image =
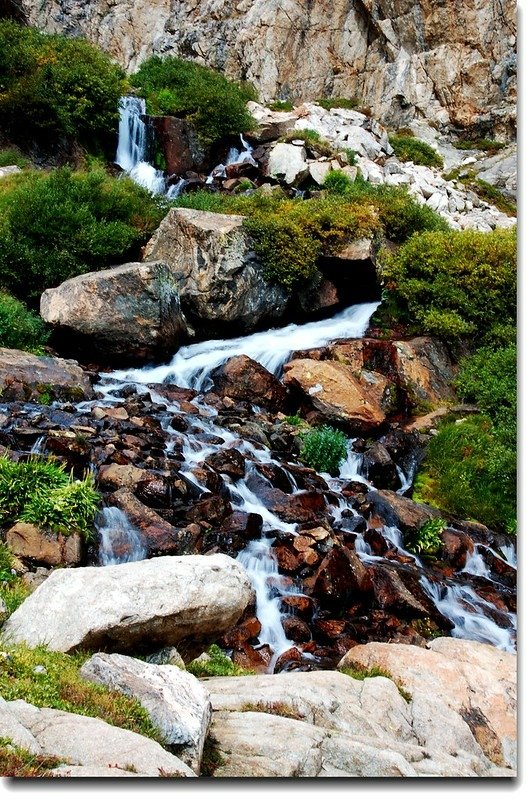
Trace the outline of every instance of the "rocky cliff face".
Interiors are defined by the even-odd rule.
[[[103,0],[22,0],[30,22],[44,29],[88,37],[117,58],[130,71],[150,54],[170,54],[193,58],[225,71],[229,76],[254,82],[264,102],[277,97],[296,100],[314,99],[321,96],[357,96],[378,117],[393,126],[400,126],[417,116],[466,127],[474,125],[508,135],[513,131],[515,90],[516,3],[512,0],[305,0]]]

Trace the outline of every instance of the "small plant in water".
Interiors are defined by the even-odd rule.
[[[322,428],[314,429],[299,434],[303,440],[303,445],[300,456],[306,464],[319,472],[326,472],[332,475],[337,475],[341,464],[345,459],[347,454],[347,438],[342,432],[329,426],[323,426]]]
[[[406,542],[407,549],[417,554],[434,555],[438,552],[442,545],[441,533],[447,525],[446,520],[439,518],[433,518],[424,523],[414,537],[409,538]]]

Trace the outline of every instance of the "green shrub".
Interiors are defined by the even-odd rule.
[[[352,182],[348,176],[343,172],[339,170],[331,170],[327,175],[324,183],[324,187],[330,194],[340,196],[345,196],[350,190]]]
[[[132,84],[146,96],[148,113],[177,116],[184,118],[194,125],[202,143],[206,146],[224,137],[249,131],[255,124],[246,107],[247,101],[256,99],[254,89],[246,84],[235,83],[216,71],[193,62],[173,57],[162,58],[155,56],[143,62],[138,71],[131,77]]]
[[[48,339],[49,334],[43,321],[40,317],[27,309],[24,304],[7,294],[0,291],[0,347],[34,351],[39,352]]]
[[[7,545],[4,542],[0,541],[0,582],[10,582],[14,579],[13,568],[13,556]]]
[[[82,480],[76,480],[70,475],[66,474],[64,466],[51,459],[42,459],[33,457],[26,461],[13,461],[6,456],[0,456],[0,524],[12,523],[19,520],[36,524],[67,535],[75,531],[80,533],[88,540],[91,536],[94,517],[99,505],[100,499],[94,488],[93,476],[88,475]]]
[[[382,272],[386,288],[397,305],[399,321],[411,323],[416,331],[432,334],[452,342],[464,337],[470,337],[482,344],[507,344],[515,323],[516,309],[516,238],[514,230],[495,230],[491,234],[472,231],[430,232],[412,236],[395,254],[384,254]]]
[[[160,735],[150,721],[147,713],[136,700],[86,680],[80,676],[80,669],[89,655],[85,653],[70,655],[50,651],[42,645],[32,650],[25,645],[4,645],[0,657],[0,695],[7,701],[19,699],[39,707],[46,707],[83,715],[101,718],[112,725],[130,730],[160,741]]]
[[[10,166],[16,166],[23,168],[29,164],[29,160],[17,149],[13,148],[0,150],[0,168]]]
[[[514,533],[516,526],[516,453],[497,436],[490,419],[483,414],[455,423],[444,424],[430,441],[426,457],[415,483],[414,500],[431,504],[459,517],[474,519],[498,531]]]
[[[232,661],[221,649],[218,645],[212,644],[207,653],[209,659],[196,659],[187,665],[187,670],[197,677],[224,677],[250,675],[254,673],[236,666]]]
[[[7,187],[0,183],[0,286],[18,298],[36,304],[40,295],[46,289],[80,273],[101,269],[138,256],[140,246],[146,242],[161,220],[167,210],[162,200],[155,198],[127,178],[111,178],[101,170],[75,173],[65,168],[49,173],[26,172]]]
[[[279,140],[286,143],[298,140],[302,140],[307,148],[316,151],[318,155],[329,157],[336,155],[336,151],[329,141],[324,138],[315,130],[306,128],[296,129],[290,131]]]
[[[435,231],[446,232],[450,230],[450,226],[441,216],[424,204],[419,204],[410,197],[405,188],[395,187],[386,187],[382,186],[377,188],[374,196],[378,209],[379,218],[388,239],[399,244],[404,242],[414,234],[429,231]]]
[[[417,165],[443,168],[443,158],[428,144],[412,135],[413,136],[400,135],[396,134],[389,137],[390,144],[399,160],[404,162],[411,161]]]
[[[468,140],[459,140],[452,145],[457,149],[462,150],[473,150],[473,149],[485,151],[490,155],[497,153],[500,150],[506,147],[506,144],[494,140],[482,138],[484,139]]]
[[[445,520],[438,518],[434,518],[425,522],[414,536],[406,537],[405,544],[408,550],[414,553],[432,556],[436,554],[442,546],[441,532],[443,531],[447,524]]]
[[[294,107],[291,101],[285,100],[275,100],[266,106],[272,111],[282,111],[287,112],[292,111]]]
[[[315,102],[326,110],[331,110],[332,108],[351,109],[356,109],[359,104],[358,98],[327,97],[329,98],[321,98]]]
[[[56,143],[57,138],[62,136],[77,140],[90,149],[113,148],[115,143],[115,131],[118,118],[118,100],[125,90],[124,73],[108,56],[86,41],[76,38],[42,33],[32,28],[0,19],[0,127],[9,136],[19,142],[39,140]]]
[[[347,457],[347,438],[342,432],[329,426],[324,427],[299,433],[304,443],[299,457],[310,467],[319,472],[324,472],[337,476],[341,464]]]

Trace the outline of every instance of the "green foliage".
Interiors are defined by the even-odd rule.
[[[24,168],[29,164],[29,160],[18,150],[14,148],[10,148],[8,149],[0,150],[0,168],[10,166],[17,166],[20,168]]]
[[[506,144],[494,140],[483,138],[484,139],[468,140],[459,140],[452,145],[457,149],[462,150],[475,150],[486,151],[489,155],[493,155],[506,146]]]
[[[414,500],[428,503],[462,518],[471,518],[499,531],[514,533],[516,525],[516,451],[505,444],[497,434],[488,416],[481,415],[454,423],[444,424],[429,443],[427,454],[415,484]]]
[[[99,717],[110,724],[136,732],[159,741],[161,736],[150,721],[147,713],[136,700],[81,678],[79,670],[89,655],[85,653],[70,655],[50,651],[42,646],[32,649],[24,645],[9,646],[4,643],[0,657],[0,695],[7,701],[21,699],[39,707],[47,707],[87,716]]]
[[[62,136],[79,141],[90,149],[114,147],[118,100],[125,87],[123,71],[108,56],[86,41],[61,35],[49,35],[11,21],[0,20],[0,126],[6,134],[17,141],[53,141]]]
[[[178,116],[186,119],[193,124],[203,144],[207,146],[224,137],[248,131],[254,126],[254,121],[246,107],[247,101],[256,99],[254,89],[247,84],[240,84],[229,80],[220,73],[196,63],[173,57],[162,58],[155,56],[143,62],[130,81],[146,96],[148,113]]]
[[[43,755],[38,755],[14,744],[7,736],[0,738],[0,775],[4,777],[25,778],[53,778],[51,771],[61,763],[61,759]]]
[[[326,97],[328,98],[321,98],[315,102],[326,110],[331,110],[332,108],[351,109],[356,109],[359,104],[358,98]]]
[[[443,168],[443,158],[428,144],[414,136],[396,134],[389,137],[390,144],[399,160],[404,162],[411,161],[417,165]]]
[[[74,531],[80,532],[87,540],[91,537],[93,521],[100,499],[94,488],[93,476],[88,475],[82,480],[75,480],[72,475],[68,476],[65,472],[64,466],[50,459],[42,459],[34,457],[26,461],[12,461],[6,456],[0,456],[0,525],[20,520],[42,526],[66,535]]]
[[[0,582],[10,582],[14,580],[13,567],[13,555],[5,543],[0,540]]]
[[[276,111],[281,112],[279,111],[287,112],[292,111],[294,107],[291,101],[285,100],[275,100],[266,106],[272,111]]]
[[[343,172],[339,170],[331,170],[327,175],[324,184],[324,188],[332,195],[341,196],[345,196],[350,190],[352,182],[348,176]]]
[[[307,148],[311,149],[320,155],[330,157],[337,154],[333,146],[315,130],[306,128],[292,130],[285,134],[280,141],[288,143],[297,140],[302,140]]]
[[[44,289],[57,285],[66,279],[85,272],[101,269],[135,256],[162,219],[166,209],[164,204],[127,178],[111,178],[101,170],[75,173],[65,168],[49,173],[26,172],[8,186],[0,185],[0,286],[20,299],[36,303]]]
[[[250,675],[254,673],[236,666],[232,661],[221,649],[218,645],[212,644],[209,649],[207,655],[210,657],[206,660],[196,659],[187,665],[187,670],[198,678],[209,677],[224,677]]]
[[[446,232],[450,230],[448,223],[438,214],[426,205],[421,205],[412,199],[404,188],[382,186],[377,188],[373,196],[378,208],[379,219],[383,226],[387,238],[399,244],[404,242],[415,233],[430,231]]]
[[[433,518],[426,521],[421,527],[415,536],[406,538],[405,543],[408,550],[414,553],[432,556],[436,554],[442,546],[441,533],[447,525],[446,521],[440,518]]]
[[[356,165],[357,155],[356,151],[350,148],[345,148],[343,152],[347,155],[348,163],[351,166]]]
[[[297,427],[303,426],[307,425],[306,421],[301,418],[300,416],[296,415],[292,415],[290,416],[286,416],[284,420],[287,424]]]
[[[0,347],[18,349],[39,352],[48,339],[49,334],[42,319],[34,313],[28,310],[24,304],[7,294],[0,291]]]
[[[300,455],[301,459],[309,466],[319,472],[326,472],[332,475],[337,475],[341,464],[347,456],[347,438],[342,432],[326,425],[320,428],[299,433],[304,443]]]
[[[10,616],[22,603],[30,595],[30,589],[19,577],[11,576],[12,579],[0,578],[0,598],[3,602],[6,609],[6,618]]]
[[[412,236],[395,254],[385,253],[383,260],[382,272],[386,288],[397,305],[398,321],[410,322],[416,331],[435,335],[452,342],[464,337],[471,337],[483,344],[508,344],[515,323],[516,307],[516,241],[515,230],[495,230],[491,234],[472,231],[430,232]]]

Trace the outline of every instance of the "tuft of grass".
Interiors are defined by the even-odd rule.
[[[0,150],[0,168],[10,166],[17,166],[22,169],[29,165],[30,162],[28,158],[21,153],[18,149],[12,148],[9,148]]]
[[[425,522],[418,531],[415,536],[409,537],[405,540],[405,545],[410,552],[432,556],[436,555],[442,546],[441,533],[447,525],[445,519],[434,518]]]
[[[306,147],[317,152],[320,155],[330,157],[337,154],[333,146],[315,130],[307,128],[303,128],[290,131],[282,137],[280,141],[287,143],[296,140],[303,140]]]
[[[453,143],[454,147],[459,150],[478,150],[487,152],[490,155],[494,155],[502,149],[506,147],[504,143],[494,140],[483,138],[482,139],[470,140],[459,140]]]
[[[0,775],[4,777],[13,778],[45,778],[52,777],[51,770],[57,767],[64,762],[57,758],[34,754],[27,750],[14,744],[11,739],[4,737],[0,737]]]
[[[348,441],[344,433],[326,424],[322,427],[300,432],[303,443],[300,456],[303,461],[318,472],[326,472],[332,475],[337,475],[341,464],[346,458]]]
[[[414,136],[409,136],[396,134],[389,137],[390,144],[394,150],[397,157],[402,161],[411,161],[417,165],[442,168],[444,165],[443,159],[431,146]]]
[[[98,717],[115,726],[133,731],[161,742],[160,732],[152,725],[147,713],[136,700],[83,679],[80,675],[80,668],[90,654],[84,653],[69,655],[50,651],[42,646],[32,649],[24,645],[8,646],[4,643],[0,658],[0,695],[6,700],[22,699],[31,704],[40,707],[47,707],[91,717]]]
[[[285,100],[280,100],[278,99],[268,104],[267,107],[272,111],[281,111],[288,112],[293,111],[294,107],[291,101]]]
[[[241,708],[241,712],[259,712],[297,720],[303,720],[304,716],[293,706],[281,701],[259,701],[256,703],[245,703]]]
[[[245,676],[254,674],[252,671],[243,669],[235,665],[232,661],[221,649],[218,645],[212,644],[207,652],[209,659],[205,660],[196,659],[187,665],[187,671],[199,678],[214,677]]]
[[[30,594],[30,588],[18,577],[12,576],[12,580],[0,580],[0,597],[6,609],[5,620],[19,607]]]
[[[316,101],[316,103],[325,109],[330,110],[334,108],[341,109],[357,109],[360,103],[359,99],[355,97],[351,98],[335,97],[324,97]]]
[[[396,680],[390,672],[380,667],[374,666],[370,668],[366,668],[361,666],[355,665],[356,666],[338,668],[340,672],[356,680],[362,681],[368,678],[383,677],[387,678],[395,684],[400,694],[407,703],[412,702],[412,695],[402,686],[400,682]]]
[[[212,777],[218,768],[225,765],[226,763],[219,750],[219,743],[210,734],[205,741],[203,750],[200,775],[202,777]]]

